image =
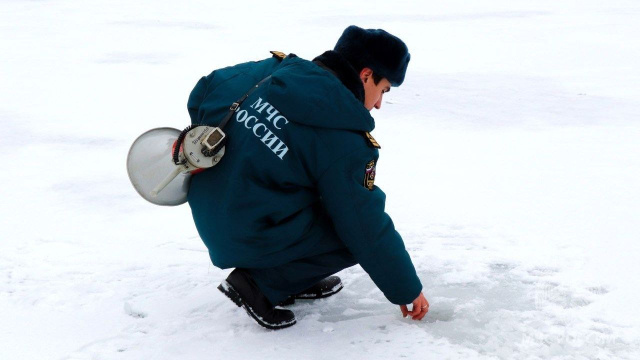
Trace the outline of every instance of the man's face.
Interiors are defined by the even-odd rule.
[[[364,68],[361,73],[360,76],[363,83],[365,94],[365,98],[364,105],[367,110],[371,111],[373,108],[380,109],[383,96],[383,94],[389,91],[391,87],[390,82],[385,78],[381,79],[381,81],[376,85],[372,76],[372,72],[370,69]]]

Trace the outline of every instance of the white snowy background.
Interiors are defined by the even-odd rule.
[[[0,190],[0,359],[501,359],[640,359],[640,129],[640,4],[636,1],[331,1],[307,3],[296,1],[4,1],[0,1],[0,152],[3,166]],[[275,333],[261,328],[215,289],[228,273],[212,266],[193,224],[188,206],[157,207],[142,200],[129,183],[124,164],[129,146],[140,133],[158,126],[185,127],[189,122],[185,101],[199,77],[221,66],[268,57],[270,49],[291,52],[309,59],[332,47],[344,28],[350,24],[387,30],[407,42],[412,56],[405,84],[385,95],[382,109],[373,113],[377,126],[373,134],[382,146],[376,182],[388,195],[387,208],[404,240],[418,270],[431,310],[422,322],[403,319],[397,306],[388,303],[359,265],[341,272],[346,289],[332,298],[293,305],[298,325]]]

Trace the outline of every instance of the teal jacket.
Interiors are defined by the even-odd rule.
[[[386,196],[373,182],[378,151],[364,133],[374,130],[374,120],[361,102],[340,81],[335,75],[314,63],[295,56],[289,56],[281,60],[275,57],[216,70],[198,82],[188,98],[188,110],[193,124],[217,125],[227,113],[230,105],[266,76],[271,75],[270,79],[253,92],[236,112],[224,129],[228,137],[225,155],[218,165],[192,177],[188,198],[197,229],[208,249],[213,264],[220,267],[268,268],[306,257],[321,251],[330,251],[325,244],[344,244],[388,299],[395,304],[410,304],[421,292],[422,286],[402,240],[384,209]]]

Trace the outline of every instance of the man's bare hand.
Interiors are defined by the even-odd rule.
[[[409,314],[413,320],[421,320],[427,313],[429,309],[429,304],[427,300],[424,296],[422,291],[417,298],[412,302],[412,309],[413,310],[409,311],[407,305],[401,305],[400,307],[404,318]]]

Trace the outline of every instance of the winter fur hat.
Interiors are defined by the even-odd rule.
[[[381,29],[363,29],[354,25],[352,25],[345,29],[342,35],[336,43],[334,50],[339,53],[347,59],[357,71],[367,67],[373,70],[373,72],[389,80],[392,86],[398,86],[402,84],[410,58],[407,46],[401,39]]]

